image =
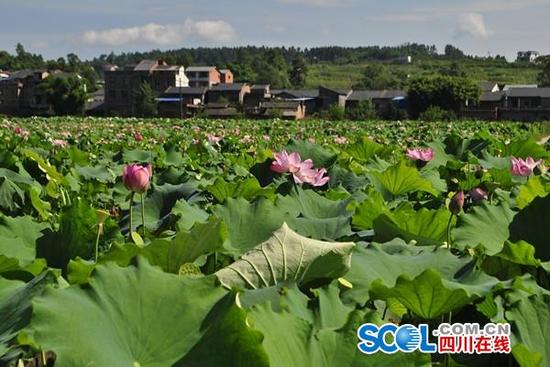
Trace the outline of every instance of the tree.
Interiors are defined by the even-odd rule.
[[[86,88],[89,93],[93,92],[97,90],[97,84],[99,79],[99,75],[93,67],[83,65],[81,69],[80,74],[84,79],[86,83]]]
[[[452,111],[458,115],[461,109],[466,103],[473,104],[477,103],[481,94],[479,87],[474,81],[466,78],[446,76],[429,76],[419,78],[412,81],[409,86],[408,95],[409,108],[411,116],[415,118],[432,106],[437,106],[448,111]]]
[[[367,65],[363,73],[363,78],[359,84],[354,86],[356,88],[360,88],[372,90],[397,89],[401,87],[403,83],[404,75],[393,73],[384,65],[380,63],[372,63]]]
[[[289,79],[293,87],[299,88],[303,88],[305,86],[308,70],[305,58],[300,55],[293,59],[289,75]]]
[[[550,87],[550,56],[544,56],[546,57],[541,57],[537,60],[537,64],[541,65],[541,70],[537,76],[537,80],[539,87]]]
[[[229,63],[228,68],[233,71],[235,81],[242,82],[251,82],[257,80],[257,74],[254,70],[250,64],[236,63]]]
[[[347,119],[354,120],[368,120],[378,118],[377,113],[370,99],[365,101],[359,101],[356,106],[346,108],[345,113]]]
[[[463,51],[458,48],[449,44],[445,46],[445,50],[444,51],[445,57],[452,59],[461,59],[465,57],[465,55]]]
[[[444,66],[440,68],[439,72],[440,74],[455,77],[466,77],[466,73],[462,68],[458,62],[454,61],[448,66]]]
[[[143,82],[140,88],[137,92],[136,99],[136,110],[139,115],[143,117],[154,116],[157,112],[157,106],[156,95],[154,91],[148,82]]]
[[[69,76],[70,77],[53,75],[48,77],[42,82],[41,87],[44,92],[47,101],[52,107],[56,115],[80,115],[83,113],[86,100],[86,92],[84,80],[75,75]]]
[[[81,67],[81,61],[77,55],[73,53],[69,53],[67,56],[67,68],[66,70],[70,72],[79,72]]]

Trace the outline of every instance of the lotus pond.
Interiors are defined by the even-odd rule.
[[[116,367],[211,366],[337,367],[390,366],[550,366],[550,188],[548,128],[545,124],[484,123],[472,121],[431,123],[403,122],[192,120],[93,118],[0,118],[0,366],[83,366]],[[511,353],[482,354],[360,353],[356,331],[363,323],[426,324],[432,327],[447,322],[507,323],[511,324]]]

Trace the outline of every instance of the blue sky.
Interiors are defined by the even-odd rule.
[[[512,59],[518,50],[531,49],[550,55],[550,0],[471,0],[466,1],[404,0],[215,0],[146,0],[0,0],[0,48],[13,53],[16,42],[22,42],[28,50],[54,58],[73,52],[87,58],[111,52],[203,46],[238,45],[293,45],[303,47],[331,45],[353,46],[366,45],[395,45],[407,42],[416,42],[436,45],[440,51],[448,42],[470,53],[484,56],[500,54]]]

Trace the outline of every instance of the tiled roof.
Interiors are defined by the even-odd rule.
[[[359,101],[377,99],[392,99],[398,97],[404,97],[407,95],[407,91],[397,90],[357,90],[352,92],[352,93],[348,98],[348,100],[355,101]]]
[[[188,66],[186,69],[186,71],[191,72],[208,72],[217,67],[214,66]]]
[[[204,94],[208,88],[204,87],[170,87],[165,90],[164,94],[176,94],[191,95],[195,95]]]
[[[550,88],[513,88],[509,90],[506,93],[508,97],[531,97],[550,98]]]

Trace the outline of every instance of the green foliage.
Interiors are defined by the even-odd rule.
[[[438,106],[430,106],[423,112],[419,115],[418,119],[422,121],[432,121],[430,122],[439,121],[451,121],[457,118],[453,111],[445,110]]]
[[[538,60],[538,64],[540,65],[541,70],[537,76],[537,82],[540,88],[541,87],[550,87],[550,57],[545,57],[540,60]]]
[[[47,101],[52,107],[55,114],[58,115],[79,115],[83,114],[84,105],[86,101],[86,93],[84,81],[75,75],[69,76],[68,77],[51,75],[44,80],[40,86],[43,90]]]
[[[148,82],[143,82],[140,88],[136,94],[136,110],[139,116],[146,117],[153,116],[157,114],[157,107],[156,94]]]
[[[50,290],[34,301],[32,326],[36,343],[45,350],[56,351],[56,366],[91,365],[109,365],[148,366],[173,365],[193,349],[207,331],[202,328],[209,311],[226,293],[220,288],[215,286],[213,278],[190,279],[164,273],[141,260],[136,267],[121,268],[112,264],[97,267],[89,288],[74,286],[64,289]],[[66,322],[70,314],[71,323]]]
[[[298,88],[302,88],[305,86],[308,70],[305,58],[301,56],[298,56],[292,61],[291,68],[289,75],[289,80],[293,87]]]
[[[408,93],[408,99],[410,112],[413,117],[417,117],[431,106],[437,106],[443,109],[452,111],[458,114],[467,101],[470,104],[476,104],[479,99],[481,92],[477,84],[471,80],[464,78],[448,76],[434,76],[430,77],[418,78],[410,82]]]
[[[441,356],[417,353],[363,355],[357,348],[357,329],[363,322],[436,325],[451,312],[453,322],[511,322],[513,354],[497,356],[454,356],[449,365],[496,365],[544,366],[550,360],[547,335],[550,258],[547,237],[550,177],[542,165],[528,179],[510,174],[510,155],[549,160],[548,146],[540,143],[544,129],[541,124],[480,123],[476,121],[425,121],[418,125],[407,121],[332,121],[320,119],[299,121],[205,120],[65,118],[4,119],[0,135],[0,177],[3,183],[0,199],[0,365],[16,365],[21,357],[24,363],[46,351],[56,354],[55,366],[103,365],[108,366],[320,366],[333,367],[442,365]],[[271,168],[275,151],[299,152],[302,160],[311,159],[315,168],[326,168],[331,181],[323,187],[296,184],[291,173],[276,173]],[[125,163],[150,163],[153,168],[152,182],[143,198],[135,195],[133,203],[120,177]],[[431,147],[435,157],[423,166],[405,157],[406,148]],[[465,204],[459,215],[451,215],[447,203],[458,189],[465,189]],[[481,186],[488,193],[486,201],[474,202],[468,189]],[[208,135],[223,137],[219,144],[208,144]],[[64,139],[69,146],[52,146],[53,139]],[[25,138],[17,134],[16,126],[30,132]],[[133,214],[132,234],[129,227],[129,207]],[[71,65],[78,65],[77,57],[70,58]]]
[[[284,223],[281,228],[273,232],[273,236],[256,247],[234,263],[216,272],[216,276],[226,288],[250,288],[254,289],[275,286],[280,282],[294,282],[301,284],[327,278],[334,279],[346,273],[350,266],[353,243],[330,243],[313,240],[301,236],[289,229]]]
[[[352,107],[346,108],[345,115],[347,119],[354,120],[367,120],[372,119],[377,117],[377,114],[371,101],[359,101],[356,106]]]
[[[342,120],[345,118],[346,113],[345,108],[337,104],[332,104],[323,114],[327,119],[335,121]]]
[[[401,73],[392,73],[390,69],[384,65],[379,63],[373,63],[366,66],[363,73],[363,78],[360,83],[354,86],[357,89],[380,90],[391,89],[399,89],[405,84],[406,76]]]

